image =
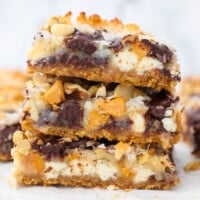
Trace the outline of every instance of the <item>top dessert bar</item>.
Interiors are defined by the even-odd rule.
[[[28,55],[28,59],[27,63],[29,72],[41,72],[61,76],[80,77],[89,80],[103,82],[115,82],[125,84],[130,84],[141,87],[150,87],[159,91],[163,89],[173,93],[175,86],[180,79],[180,73],[175,51],[173,48],[163,43],[151,35],[144,32],[135,24],[124,24],[117,18],[109,21],[102,19],[99,15],[94,15],[87,17],[85,13],[80,13],[75,22],[71,20],[72,13],[70,12],[64,16],[56,17],[52,17],[45,26],[44,25],[34,38],[33,45]]]

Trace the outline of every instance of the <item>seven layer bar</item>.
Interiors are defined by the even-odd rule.
[[[33,80],[27,83],[26,98],[23,110],[24,114],[22,121],[23,132],[16,132],[15,142],[16,146],[13,151],[15,168],[14,176],[19,184],[57,184],[73,186],[99,187],[106,187],[110,185],[121,188],[152,188],[167,189],[178,183],[176,172],[171,153],[173,145],[179,140],[180,126],[180,115],[181,109],[178,98],[173,96],[175,86],[179,79],[179,67],[176,61],[176,56],[173,49],[158,41],[152,36],[145,34],[135,25],[124,25],[117,19],[109,21],[103,20],[96,15],[87,18],[83,12],[73,24],[70,19],[71,13],[63,17],[53,18],[37,35],[29,55],[28,70],[33,73]],[[28,165],[31,170],[26,170]]]
[[[24,95],[25,83],[27,79],[27,78],[24,73],[17,71],[5,70],[1,70],[0,73],[0,160],[3,161],[7,161],[12,159],[11,156],[11,149],[13,146],[13,142],[12,140],[14,132],[21,129],[21,127],[19,123],[21,116],[21,110],[20,108],[24,99]]]

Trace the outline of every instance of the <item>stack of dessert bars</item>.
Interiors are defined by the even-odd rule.
[[[172,156],[172,147],[179,140],[180,130],[180,118],[181,108],[179,104],[179,98],[174,96],[175,87],[180,79],[180,74],[175,51],[170,47],[157,40],[151,35],[145,33],[135,24],[124,25],[120,20],[116,19],[109,21],[101,19],[97,14],[87,17],[85,13],[81,13],[73,23],[71,19],[71,12],[64,16],[51,18],[45,26],[35,36],[32,48],[29,53],[28,62],[28,71],[33,74],[33,79],[27,83],[26,94],[26,100],[23,108],[22,131],[17,131],[14,136],[15,147],[13,151],[14,163],[14,176],[18,184],[33,185],[57,185],[89,187],[106,187],[111,186],[124,189],[136,188],[145,189],[168,189],[175,185],[179,182]]]

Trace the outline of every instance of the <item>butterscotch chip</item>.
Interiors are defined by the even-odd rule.
[[[125,100],[123,98],[117,97],[119,98],[115,98],[111,100],[102,101],[99,105],[100,109],[102,113],[108,114],[114,117],[119,117],[123,116],[124,112],[125,114],[126,109],[125,104]]]
[[[64,90],[62,82],[60,80],[56,80],[54,84],[45,92],[44,97],[45,101],[50,104],[52,105],[60,103],[64,101],[65,99]]]

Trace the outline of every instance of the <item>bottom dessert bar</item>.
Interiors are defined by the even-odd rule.
[[[81,187],[100,187],[105,188],[112,185],[114,188],[129,189],[135,188],[142,189],[168,189],[176,185],[179,181],[176,172],[175,166],[172,159],[172,149],[162,149],[159,145],[153,144],[138,145],[112,141],[102,140],[95,141],[83,138],[77,141],[70,141],[65,138],[57,136],[39,135],[33,138],[29,132],[16,131],[14,138],[15,147],[12,152],[14,159],[14,173],[13,175],[17,184],[28,185],[57,185]]]
[[[183,115],[182,124],[183,140],[188,143],[193,147],[193,151],[192,153],[197,156],[200,157],[200,77],[187,77],[182,80],[181,90],[180,94],[182,103],[185,107],[185,109]]]
[[[24,99],[24,91],[25,83],[27,79],[26,75],[22,72],[13,70],[0,70],[0,124],[0,160],[3,161],[8,161],[12,159],[11,154],[11,150],[13,147],[13,142],[12,140],[14,132],[21,129],[21,125],[19,123],[21,116],[21,110],[19,109]]]

